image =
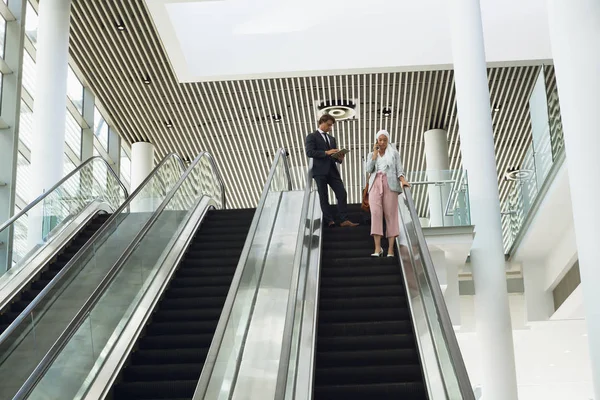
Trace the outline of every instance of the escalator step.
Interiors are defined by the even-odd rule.
[[[390,335],[379,335],[369,336],[370,335],[357,336],[319,337],[317,344],[319,351],[352,351],[356,349],[372,350],[409,348],[415,345],[415,337],[411,334],[392,334]]]
[[[233,276],[235,272],[235,266],[233,267],[218,267],[190,268],[186,268],[180,269],[177,273],[177,277],[196,277],[217,276],[221,276],[225,275],[229,276]]]
[[[211,343],[213,335],[211,334],[199,334],[197,335],[172,335],[150,336],[146,336],[141,339],[139,343],[139,350],[150,349],[167,349],[204,348],[208,348]]]
[[[419,362],[418,353],[414,348],[407,349],[356,351],[340,351],[318,352],[316,358],[318,368],[326,367],[345,366],[369,366],[417,364]]]
[[[393,383],[399,380],[411,382],[421,380],[421,371],[419,363],[405,365],[387,365],[352,367],[322,368],[317,368],[315,376],[315,383],[317,387],[321,385],[339,385],[348,382],[352,382],[356,384],[366,384]]]
[[[169,379],[186,380],[198,380],[203,366],[203,364],[163,364],[159,365],[144,365],[140,366],[136,365],[129,366],[124,373],[124,379],[130,381],[152,381],[161,379],[165,380]]]
[[[427,398],[424,386],[421,380],[417,381],[396,383],[372,384],[352,384],[338,385],[316,386],[314,391],[315,395],[314,398],[321,400],[325,399],[330,400],[344,399],[345,400],[362,400],[366,399],[389,400],[424,400]]]
[[[380,321],[396,321],[400,319],[410,318],[410,313],[408,308],[392,309],[386,308],[388,309],[361,309],[355,310],[340,309],[330,310],[321,310],[319,313],[319,323],[332,323],[367,322],[371,321],[375,322]]]
[[[219,297],[226,296],[229,290],[229,286],[210,286],[212,287],[194,288],[170,288],[166,294],[166,298],[174,299],[181,298],[189,298],[201,296],[206,297],[212,297],[217,296]]]
[[[321,285],[324,287],[345,287],[352,286],[356,287],[365,286],[388,285],[402,285],[402,277],[398,274],[393,275],[386,275],[378,276],[374,275],[370,276],[358,276],[328,277],[326,276],[321,278]]]
[[[393,296],[406,295],[402,285],[387,285],[385,286],[368,286],[346,287],[321,287],[320,292],[320,296],[325,299],[330,298],[338,298],[342,299],[351,298],[382,296]]]
[[[192,398],[197,385],[197,378],[190,380],[165,380],[149,382],[140,382],[136,381],[129,383],[119,384],[115,389],[114,399],[121,399],[125,400],[134,399],[165,399],[169,400],[176,399],[184,399],[188,400]]]
[[[161,301],[160,308],[162,310],[181,310],[205,307],[210,308],[214,308],[221,307],[225,304],[226,296],[215,296],[213,297],[198,297],[176,298],[166,298]]]
[[[166,322],[199,321],[218,320],[222,308],[196,308],[198,309],[176,310],[163,310],[158,312],[153,316],[153,320],[157,322]]]
[[[343,309],[349,310],[375,308],[386,308],[407,307],[406,298],[403,296],[383,296],[379,297],[368,297],[346,298],[336,298],[322,299],[320,303],[320,308],[321,312],[328,310]]]
[[[321,278],[325,277],[364,276],[373,276],[398,275],[398,267],[395,265],[383,265],[381,266],[348,266],[344,268],[326,268],[322,269],[321,274]]]
[[[206,276],[204,277],[177,277],[172,280],[170,286],[173,288],[180,288],[212,286],[222,286],[230,284],[233,276]]]
[[[191,364],[195,363],[200,359],[204,360],[208,352],[208,348],[190,348],[180,349],[176,348],[174,349],[144,350],[133,353],[132,360],[132,365],[158,364],[159,365],[169,365],[175,363]]]
[[[160,335],[177,333],[180,334],[194,334],[213,333],[217,325],[217,321],[201,321],[169,322],[162,322],[158,321],[152,323],[148,328],[147,334]]]

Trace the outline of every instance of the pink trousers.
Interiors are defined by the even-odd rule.
[[[384,236],[383,227],[383,218],[385,218],[386,224],[386,237],[394,237],[399,236],[398,203],[398,193],[391,191],[387,181],[387,176],[383,173],[377,173],[372,187],[369,192],[369,202],[371,214],[371,235],[375,235]]]

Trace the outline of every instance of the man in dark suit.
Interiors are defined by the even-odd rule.
[[[335,226],[334,218],[331,213],[328,197],[328,184],[335,193],[338,205],[338,211],[341,222],[340,226],[345,227],[353,227],[359,225],[348,220],[347,211],[347,194],[336,163],[341,163],[343,160],[343,155],[338,161],[330,156],[338,151],[336,140],[333,136],[329,135],[331,129],[335,122],[335,117],[326,114],[321,117],[319,121],[319,128],[314,132],[310,134],[306,137],[306,156],[313,159],[313,177],[317,185],[324,222],[327,226],[331,227]]]

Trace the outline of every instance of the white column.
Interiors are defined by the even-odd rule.
[[[71,0],[43,0],[39,6],[39,12],[38,39],[36,49],[36,89],[34,101],[34,138],[31,153],[31,168],[33,180],[33,198],[37,196],[52,186],[63,177],[65,134],[68,61],[68,52]]]
[[[449,170],[449,165],[447,133],[444,129],[432,129],[424,133],[424,142],[427,170],[427,179],[431,181],[441,181],[450,179],[449,174],[445,171]],[[450,194],[451,185],[445,184],[428,185],[429,204],[430,212],[430,226],[452,226],[452,217],[445,215],[447,202]]]
[[[132,144],[131,153],[131,185],[129,193],[133,193],[143,182],[149,175],[152,171],[154,166],[154,145],[146,142],[137,142]],[[134,199],[131,204],[131,212],[147,212],[152,211],[152,206],[155,194],[148,190],[142,190]]]
[[[502,236],[491,113],[480,6],[479,0],[449,0],[448,12],[451,29],[456,91],[463,163],[468,173],[471,214],[476,233],[471,252],[471,261],[476,293],[476,325],[481,357],[483,395],[486,400],[517,400],[517,386],[512,331],[506,283],[505,265]]]
[[[131,153],[131,184],[130,193],[132,193],[147,177],[152,171],[154,166],[154,145],[146,142],[137,142],[132,144]]]
[[[71,0],[45,0],[40,3],[38,13],[38,39],[36,49],[36,88],[34,102],[34,137],[31,150],[31,174],[32,178],[31,195],[32,200],[56,184],[63,176],[65,136],[68,59],[68,52]],[[51,206],[47,205],[35,207],[30,211],[28,222],[28,240],[31,247],[41,241],[42,233],[43,215],[52,216]]]
[[[550,34],[563,124],[567,166],[569,174],[573,213],[583,293],[595,394],[595,398],[600,399],[600,292],[597,287],[600,277],[600,269],[597,265],[600,254],[600,209],[598,205],[600,173],[600,138],[598,131],[597,115],[600,108],[600,47],[598,41],[600,37],[600,2],[596,0],[548,0]]]

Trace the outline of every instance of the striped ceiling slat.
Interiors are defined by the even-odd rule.
[[[294,188],[302,187],[307,160],[304,155],[304,137],[316,127],[315,100],[358,99],[358,120],[338,122],[333,131],[341,145],[352,150],[342,169],[351,202],[360,201],[362,157],[371,149],[374,133],[380,129],[387,129],[399,147],[407,171],[425,170],[423,133],[430,128],[447,128],[451,169],[461,168],[461,160],[453,70],[403,72],[192,83],[178,83],[143,0],[123,2],[94,1],[73,2],[72,9],[70,51],[90,86],[107,110],[110,122],[127,142],[149,141],[155,144],[158,159],[173,151],[191,159],[203,149],[213,153],[224,175],[231,207],[250,207],[256,205],[275,151],[280,146],[289,150]],[[507,197],[512,184],[503,178],[507,168],[519,165],[531,140],[528,99],[540,66],[513,66],[488,69],[499,187],[502,200]],[[427,194],[422,186],[414,190],[420,214],[426,215]],[[123,32],[116,29],[117,21],[122,21],[126,28]],[[386,117],[380,111],[388,106],[393,113]],[[281,115],[281,121],[275,121],[273,115]],[[548,75],[553,79],[553,71],[550,67]],[[150,78],[150,84],[143,83],[146,77]]]

